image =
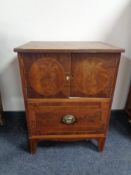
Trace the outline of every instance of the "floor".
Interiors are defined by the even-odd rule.
[[[18,114],[7,113],[5,116],[6,122],[5,126],[0,128],[0,175],[63,175],[119,175],[131,175],[131,134],[130,130],[131,126],[127,123],[127,117],[124,112],[113,112],[111,116],[110,125],[108,135],[106,142],[105,149],[103,153],[97,152],[96,141],[88,141],[72,142],[68,143],[64,142],[43,142],[39,144],[38,149],[36,154],[34,155],[29,154],[27,146],[27,133],[25,125],[25,117],[23,112],[18,117]]]

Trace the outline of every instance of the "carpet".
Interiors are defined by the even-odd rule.
[[[0,127],[0,175],[119,175],[131,175],[131,135],[128,131],[130,127],[127,121],[127,117],[124,112],[112,112],[111,117],[108,135],[106,142],[104,151],[102,153],[98,152],[95,140],[90,140],[75,142],[43,142],[39,143],[36,154],[32,155],[28,152],[27,141],[27,132],[25,122],[25,117],[23,112],[20,116],[12,114],[5,116],[6,123],[4,127]]]

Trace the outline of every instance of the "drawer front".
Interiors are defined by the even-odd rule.
[[[121,54],[113,54],[109,53],[105,54],[97,53],[98,54],[93,53],[95,54],[72,54],[71,59],[71,72],[72,76],[71,87],[71,96],[74,97],[105,97],[111,97],[112,94],[114,89],[114,84],[116,77],[117,69],[119,61],[120,55]]]
[[[46,103],[46,107],[44,103],[29,103],[28,105],[28,109],[29,115],[28,117],[30,132],[31,135],[55,134],[60,134],[81,133],[103,133],[106,125],[108,114],[109,102],[103,102],[105,103],[100,102],[96,102],[84,103],[86,102],[82,103],[83,104],[77,103],[68,105],[68,103],[64,103],[60,105],[51,105]]]
[[[58,53],[60,54],[44,53],[39,54],[35,53],[24,53],[22,57],[20,59],[20,63],[24,65],[21,69],[24,69],[24,77],[26,81],[26,89],[27,97],[32,98],[48,98],[57,97],[61,98],[64,97],[68,97],[70,94],[70,83],[69,79],[70,75],[70,64],[71,66],[70,54]]]

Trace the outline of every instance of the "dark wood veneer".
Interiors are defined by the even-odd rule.
[[[121,52],[125,50],[108,45],[100,42],[31,42],[14,49],[18,54],[23,91],[26,111],[27,124],[28,128],[30,149],[31,153],[35,153],[37,147],[37,143],[42,140],[49,140],[72,141],[86,139],[96,139],[98,142],[98,147],[101,152],[103,150],[107,132],[109,120],[112,99],[117,75]]]
[[[129,117],[129,122],[131,122],[131,84],[129,90],[129,91],[126,104],[125,109],[125,110],[127,113]]]

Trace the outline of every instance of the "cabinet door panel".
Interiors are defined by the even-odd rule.
[[[95,54],[72,54],[71,65],[71,72],[72,76],[71,83],[71,96],[78,97],[76,96],[83,97],[110,97],[112,92],[117,68],[117,64],[119,60],[119,54],[97,54],[93,53]]]
[[[70,78],[69,80],[70,74],[70,62],[71,62],[69,54],[24,54],[23,58],[25,70],[25,75],[27,83],[27,96],[30,98],[49,98],[54,97],[58,98],[65,97],[69,97],[70,93]]]

